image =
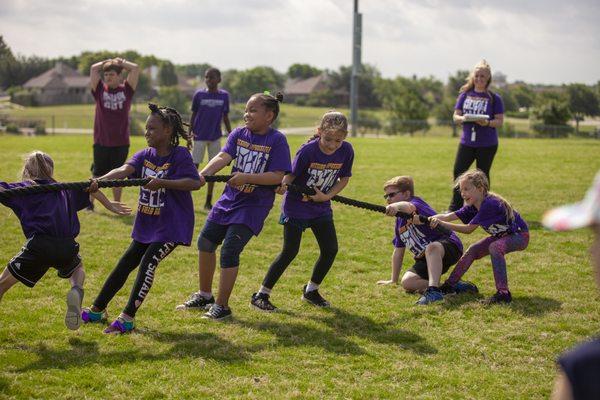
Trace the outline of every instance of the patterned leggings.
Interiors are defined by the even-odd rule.
[[[515,251],[521,251],[527,248],[529,241],[529,232],[521,232],[498,238],[491,236],[481,240],[470,246],[459,261],[447,280],[448,284],[455,285],[467,271],[471,265],[475,260],[480,259],[489,254],[491,258],[495,283],[497,291],[502,292],[508,292],[507,274],[505,258],[505,254]]]

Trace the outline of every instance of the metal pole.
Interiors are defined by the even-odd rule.
[[[362,31],[362,16],[358,11],[358,0],[354,0],[353,27],[353,62],[351,75],[350,90],[351,127],[351,136],[355,137],[357,135],[358,119],[358,78],[361,71],[361,53]]]

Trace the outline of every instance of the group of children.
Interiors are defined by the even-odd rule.
[[[75,239],[80,230],[76,212],[89,204],[88,193],[67,190],[1,200],[20,218],[27,241],[21,252],[12,259],[0,278],[0,298],[17,280],[32,287],[50,267],[55,267],[62,278],[70,278],[72,287],[67,296],[66,326],[75,330],[83,323],[104,323],[107,319],[107,306],[134,269],[139,268],[127,305],[103,332],[120,334],[133,330],[136,313],[151,288],[158,264],[179,245],[190,245],[194,227],[194,214],[191,193],[205,184],[205,177],[215,174],[233,162],[230,179],[215,205],[207,198],[208,217],[197,241],[199,253],[199,290],[176,308],[205,310],[204,318],[221,320],[231,316],[229,300],[238,274],[240,255],[251,238],[259,234],[274,202],[275,191],[265,186],[280,185],[276,192],[284,195],[280,222],[283,226],[283,249],[271,264],[258,291],[251,296],[250,303],[256,309],[269,312],[277,310],[270,300],[273,287],[298,253],[304,229],[311,228],[321,251],[309,280],[302,290],[302,299],[317,307],[328,307],[329,303],[319,292],[319,287],[332,266],[339,248],[330,200],[345,188],[351,176],[354,154],[352,146],[346,141],[348,122],[343,114],[331,110],[324,115],[314,137],[299,148],[292,163],[286,136],[271,126],[279,115],[280,94],[257,93],[247,101],[244,116],[244,125],[231,131],[223,147],[198,174],[199,155],[190,155],[190,135],[176,110],[150,104],[145,136],[149,147],[137,152],[122,166],[92,180],[88,192],[112,212],[124,215],[132,212],[124,204],[109,201],[98,189],[97,181],[130,177],[151,179],[140,189],[138,206],[130,245],[106,280],[90,308],[81,308],[84,274]],[[415,265],[402,276],[401,284],[406,291],[423,293],[417,304],[426,304],[443,299],[444,294],[477,291],[476,285],[459,280],[474,260],[491,254],[497,290],[488,303],[509,303],[511,298],[507,283],[504,255],[510,251],[523,250],[528,242],[527,226],[506,200],[490,191],[486,176],[478,170],[461,175],[456,182],[465,201],[465,207],[452,213],[438,214],[422,199],[415,196],[413,179],[407,176],[394,177],[384,185],[388,216],[399,212],[429,216],[430,224],[421,224],[417,218],[397,217],[392,262],[392,280],[379,283],[397,282],[406,248],[414,255]],[[22,183],[0,183],[3,189],[53,182],[53,162],[45,153],[35,152],[26,159]],[[442,235],[434,229],[438,224],[461,233],[472,233],[479,225],[491,235],[473,245],[463,254],[462,244],[456,234]],[[211,294],[216,267],[216,250],[220,246],[220,279],[217,299]],[[315,188],[316,194],[309,196],[286,191],[291,183]],[[455,269],[441,286],[440,276],[456,263]],[[187,147],[179,146],[179,137],[189,142]],[[209,105],[222,104],[207,96]],[[448,223],[459,218],[465,225]],[[214,125],[220,127],[221,113]]]

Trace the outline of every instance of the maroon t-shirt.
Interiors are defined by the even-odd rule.
[[[96,104],[94,127],[94,144],[108,147],[125,146],[129,145],[129,113],[134,90],[127,81],[113,89],[108,88],[102,81],[99,81],[96,89],[92,91]]]

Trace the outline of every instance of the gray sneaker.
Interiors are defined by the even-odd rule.
[[[67,310],[65,316],[65,324],[68,329],[73,330],[77,330],[80,326],[82,322],[81,317],[81,307],[84,293],[82,288],[77,287],[72,287],[67,294]]]

